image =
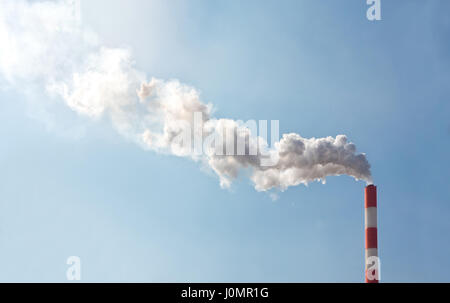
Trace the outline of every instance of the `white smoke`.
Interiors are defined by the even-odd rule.
[[[60,99],[77,114],[94,119],[108,117],[116,130],[122,135],[147,149],[190,158],[203,162],[219,176],[222,187],[228,187],[242,170],[248,170],[256,190],[265,191],[275,188],[282,190],[292,186],[317,180],[324,181],[327,176],[344,174],[371,183],[370,166],[364,154],[357,154],[355,145],[349,142],[345,136],[306,139],[297,134],[285,134],[271,149],[265,140],[240,122],[228,119],[215,119],[212,115],[212,106],[201,101],[199,93],[195,88],[181,83],[177,80],[165,81],[153,78],[147,81],[146,74],[136,69],[129,50],[102,47],[96,35],[83,27],[74,10],[73,1],[66,0],[38,2],[28,2],[24,0],[0,0],[0,73],[8,83],[20,89],[30,83],[40,83],[50,95]],[[194,135],[206,140],[213,133],[229,133],[230,129],[232,134],[221,137],[200,153],[195,153],[183,140]],[[245,154],[239,153],[233,143],[239,140],[245,142]],[[273,165],[263,165],[265,157],[264,151],[277,160]],[[200,128],[195,126],[194,117],[200,114],[203,123]],[[234,153],[228,154],[225,147],[231,143]],[[218,148],[223,149],[224,153],[217,153]],[[248,153],[255,149],[257,153]]]

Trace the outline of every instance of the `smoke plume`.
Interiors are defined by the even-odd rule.
[[[31,83],[41,85],[50,96],[63,102],[77,114],[94,119],[108,118],[115,129],[122,135],[148,150],[189,158],[204,163],[218,175],[222,187],[229,187],[242,170],[248,171],[257,191],[266,191],[272,189],[283,189],[317,180],[324,181],[327,176],[345,175],[371,183],[370,166],[364,154],[357,154],[355,145],[349,142],[346,136],[319,138],[304,138],[295,133],[285,134],[271,148],[267,141],[241,122],[228,119],[213,118],[213,106],[202,101],[198,90],[176,80],[166,81],[148,77],[136,68],[128,49],[103,47],[95,34],[82,25],[72,0],[30,2],[19,0],[2,0],[0,4],[0,73],[8,84],[19,90]],[[206,141],[215,133],[215,144],[205,145],[201,153],[184,142],[188,138],[196,137]],[[195,116],[202,118],[200,126],[195,125]],[[242,151],[236,146],[238,141],[245,143]],[[269,165],[265,164],[268,159],[276,159]],[[232,146],[232,153],[228,151],[227,146]]]

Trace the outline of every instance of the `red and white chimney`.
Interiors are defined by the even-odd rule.
[[[377,233],[377,190],[375,185],[370,185],[365,188],[365,279],[366,283],[379,283],[379,265],[378,256]]]

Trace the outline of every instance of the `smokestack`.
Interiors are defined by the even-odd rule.
[[[370,185],[365,188],[365,279],[366,283],[379,283],[379,265],[378,258],[377,235],[377,190],[375,185]]]

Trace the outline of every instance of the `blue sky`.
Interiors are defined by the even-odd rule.
[[[381,261],[381,279],[385,282],[450,282],[450,243],[446,236],[450,231],[449,156],[450,152],[449,51],[450,22],[446,15],[450,8],[448,1],[382,1],[382,22],[368,22],[365,1],[195,1],[148,1],[96,0],[82,2],[83,24],[97,32],[107,47],[131,47],[137,68],[162,79],[176,78],[199,89],[204,100],[215,104],[217,116],[244,120],[279,119],[281,133],[296,132],[305,137],[319,137],[346,134],[369,159],[379,197],[379,250]],[[256,192],[247,178],[238,179],[229,190],[222,190],[216,177],[204,171],[193,161],[146,151],[119,136],[105,121],[92,122],[62,107],[51,114],[57,130],[45,123],[35,104],[48,98],[44,92],[29,94],[5,88],[0,95],[0,281],[66,281],[66,258],[75,255],[82,259],[82,281],[185,282],[362,282],[364,277],[364,252],[363,183],[346,176],[328,178],[326,185],[318,183],[288,189],[273,202],[267,194]]]

